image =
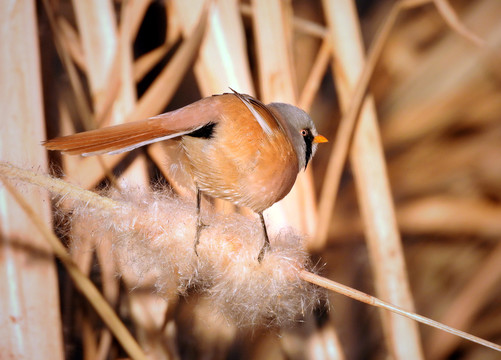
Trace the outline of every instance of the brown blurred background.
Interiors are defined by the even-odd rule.
[[[486,43],[480,46],[450,27],[432,2],[402,11],[387,39],[368,89],[373,95],[410,288],[416,312],[500,344],[501,340],[501,47],[501,2],[494,0],[450,0],[450,4],[463,25]],[[37,2],[36,14],[40,45],[43,98],[48,138],[95,127],[146,117],[184,106],[202,97],[228,91],[228,86],[256,96],[266,102],[278,100],[306,106],[321,133],[330,139],[329,144],[320,147],[312,163],[310,189],[296,195],[317,202],[322,193],[328,161],[341,117],[339,90],[334,72],[339,55],[327,48],[327,63],[319,61],[325,39],[330,39],[325,1],[217,1],[218,16],[209,15],[208,26],[199,34],[208,34],[200,52],[193,34],[202,5],[202,1],[114,1],[90,2],[46,0]],[[151,349],[152,358],[179,359],[292,359],[311,358],[382,359],[395,354],[390,344],[393,338],[384,331],[379,310],[332,292],[329,296],[330,312],[318,311],[294,330],[242,332],[220,319],[212,319],[210,311],[196,295],[171,302],[166,331],[157,335],[166,307],[152,294],[138,294],[134,300],[110,269],[103,270],[105,251],[84,252],[80,264],[105,291],[117,310],[143,347]],[[342,175],[333,216],[330,221],[327,242],[312,254],[323,276],[375,295],[374,265],[368,253],[351,164],[349,160]],[[104,340],[102,323],[75,291],[63,269],[58,271],[66,359],[114,359],[126,356],[110,338]],[[179,190],[165,168],[159,148],[141,149],[115,160],[104,160],[106,169],[147,186],[161,182]],[[419,330],[424,359],[500,359],[496,352],[420,325]],[[90,189],[109,184],[101,163],[49,154],[52,164],[66,175],[67,179]],[[364,49],[368,48],[395,2],[385,1],[356,1]],[[299,230],[314,237],[316,214],[293,199],[283,217],[296,225],[296,217],[304,220]],[[182,48],[192,38],[194,49]],[[310,75],[318,64],[318,76]],[[419,351],[408,358],[421,358]]]

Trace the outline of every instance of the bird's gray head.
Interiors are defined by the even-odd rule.
[[[268,106],[279,114],[280,114],[289,131],[292,142],[298,158],[299,166],[299,170],[305,169],[308,163],[315,153],[319,142],[324,142],[328,141],[323,136],[319,135],[311,118],[306,112],[292,105],[283,103],[271,103]]]

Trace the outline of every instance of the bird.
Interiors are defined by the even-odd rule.
[[[311,118],[304,110],[289,104],[274,102],[266,105],[252,96],[239,93],[230,88],[232,92],[206,97],[179,109],[141,120],[50,139],[42,144],[49,150],[58,150],[66,154],[87,156],[120,153],[153,143],[166,140],[179,141],[187,163],[187,169],[194,181],[196,188],[197,227],[194,243],[194,250],[196,254],[201,232],[205,226],[201,220],[200,211],[202,194],[215,198],[225,199],[236,205],[250,208],[254,212],[259,215],[264,235],[264,242],[258,255],[258,262],[261,262],[270,244],[263,211],[286,196],[293,186],[300,171],[305,170],[316,151],[317,145],[328,141],[324,136],[319,135]]]

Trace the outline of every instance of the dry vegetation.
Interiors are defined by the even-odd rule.
[[[0,276],[6,290],[0,298],[0,358],[115,359],[124,357],[161,359],[222,358],[271,359],[497,359],[500,352],[332,292],[327,295],[306,281],[323,282],[306,271],[313,270],[331,279],[376,296],[380,299],[496,343],[501,344],[501,21],[501,2],[494,0],[455,0],[359,1],[358,13],[352,1],[184,0],[72,1],[42,0],[34,6],[0,4],[0,40],[1,98],[3,111],[0,174],[6,185],[0,189],[2,241],[0,251]],[[265,102],[280,101],[295,104],[309,112],[329,144],[321,146],[307,172],[301,175],[290,195],[265,213],[273,234],[273,250],[260,267],[254,259],[261,240],[259,221],[246,211],[216,200],[203,205],[210,230],[204,231],[198,258],[191,250],[194,227],[193,193],[183,177],[168,164],[176,161],[176,149],[157,144],[122,155],[83,158],[50,154],[48,166],[40,141],[46,138],[143,118],[181,107],[205,96],[229,91],[229,87],[258,97]],[[52,208],[46,194],[24,182],[34,183],[54,194]],[[16,203],[26,198],[34,212],[22,211]],[[60,260],[55,269],[45,237]],[[59,241],[48,229],[51,215]],[[355,293],[353,297],[371,302],[378,301]],[[95,284],[111,307],[105,304],[91,283]],[[92,308],[79,291],[90,294]],[[51,173],[64,181],[39,174]]]

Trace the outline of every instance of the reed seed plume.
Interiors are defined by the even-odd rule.
[[[304,238],[291,229],[285,230],[271,238],[271,250],[267,252],[261,264],[256,260],[263,241],[262,230],[259,221],[238,214],[222,215],[202,210],[203,223],[207,225],[202,232],[196,255],[193,248],[196,225],[196,211],[195,204],[180,198],[167,190],[150,192],[122,183],[119,190],[109,190],[100,196],[57,179],[2,164],[0,171],[9,170],[9,178],[25,181],[49,189],[55,196],[65,200],[65,214],[71,227],[72,241],[79,243],[90,237],[99,241],[111,240],[113,254],[118,261],[120,274],[134,275],[137,280],[137,286],[153,283],[158,293],[167,299],[176,294],[186,294],[188,290],[197,291],[208,300],[216,314],[241,327],[266,327],[289,326],[299,321],[325,298],[324,291],[300,278],[301,270],[313,270],[307,255],[303,248]]]

